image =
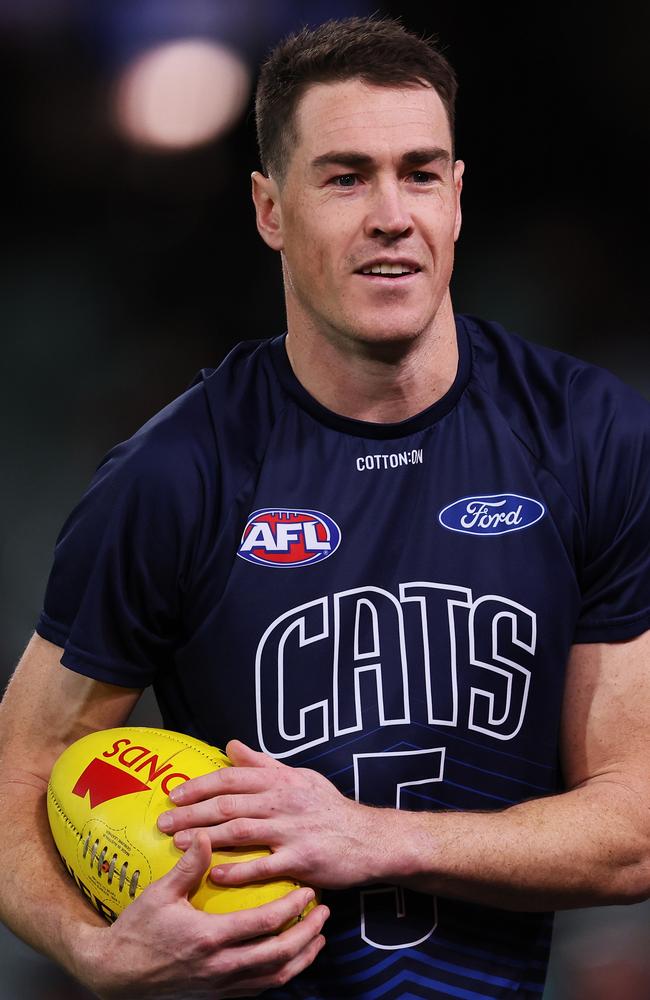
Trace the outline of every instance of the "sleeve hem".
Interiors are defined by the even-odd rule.
[[[650,628],[650,611],[645,611],[639,614],[623,620],[591,624],[587,623],[577,627],[574,636],[574,643],[593,643],[622,641],[636,637],[642,634]]]
[[[67,639],[67,631],[63,626],[52,619],[43,611],[38,620],[35,629],[38,635],[50,642],[60,647],[65,647]]]
[[[117,686],[136,688],[141,690],[153,682],[153,674],[149,671],[134,668],[126,663],[109,664],[95,655],[80,649],[69,641],[66,627],[50,618],[43,611],[36,626],[36,632],[43,638],[65,649],[60,661],[65,667],[92,679]]]

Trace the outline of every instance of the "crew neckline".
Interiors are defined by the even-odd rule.
[[[271,356],[278,378],[285,389],[298,403],[305,410],[318,421],[336,430],[353,436],[375,439],[401,438],[417,432],[437,422],[454,408],[469,380],[471,369],[471,349],[468,332],[462,317],[455,315],[458,351],[458,367],[453,383],[443,396],[426,409],[403,421],[391,423],[365,421],[347,417],[330,410],[317,401],[300,383],[293,371],[286,350],[286,332],[270,341]]]

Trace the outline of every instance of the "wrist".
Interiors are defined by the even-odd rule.
[[[366,842],[368,863],[368,881],[400,883],[432,869],[433,835],[430,826],[430,817],[425,817],[422,813],[403,811],[392,808],[373,808],[369,826],[371,830]]]
[[[106,956],[111,952],[106,938],[110,932],[108,925],[79,924],[75,926],[74,932],[60,960],[69,973],[76,979],[92,991],[99,994],[106,985],[99,975],[106,966]]]

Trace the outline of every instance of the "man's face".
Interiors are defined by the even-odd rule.
[[[373,86],[356,79],[339,83],[311,85],[300,101],[296,114],[298,142],[293,151],[282,187],[268,180],[274,201],[273,232],[261,234],[282,256],[290,328],[302,323],[332,339],[371,343],[408,341],[431,328],[448,289],[453,264],[454,244],[460,229],[460,194],[463,163],[451,161],[451,135],[443,104],[433,88],[426,86],[392,88]]]

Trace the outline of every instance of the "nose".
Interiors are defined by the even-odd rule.
[[[406,196],[396,181],[391,181],[377,186],[372,196],[366,217],[365,224],[366,235],[377,238],[383,236],[393,239],[411,234],[413,227],[413,222],[406,201]]]

